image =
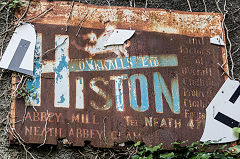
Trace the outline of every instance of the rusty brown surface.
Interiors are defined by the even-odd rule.
[[[79,26],[79,23],[82,27],[91,28],[104,29],[108,25],[114,26],[118,28],[127,29],[146,30],[144,31],[159,32],[164,33],[185,35],[193,37],[211,37],[219,35],[225,40],[225,35],[222,22],[223,16],[219,13],[193,12],[178,11],[172,10],[156,9],[140,8],[124,7],[110,6],[112,7],[101,6],[87,5],[79,3],[75,3],[72,9],[71,16],[69,20],[69,13],[71,9],[71,3],[69,2],[56,1],[51,3],[42,1],[41,3],[37,2],[32,2],[31,8],[28,12],[29,19],[35,18],[38,15],[52,7],[54,8],[43,17],[45,18],[36,18],[33,22],[58,25],[67,25]],[[225,48],[222,49],[223,63],[225,63],[226,55]],[[225,65],[225,71],[229,72],[228,71],[227,65]],[[83,19],[85,23],[80,23]],[[85,20],[87,16],[87,20]]]
[[[16,130],[27,143],[43,143],[45,135],[46,111],[50,114],[47,124],[47,132],[46,144],[57,144],[57,140],[66,138],[73,146],[83,146],[85,141],[91,141],[91,144],[97,147],[112,147],[117,143],[132,141],[142,141],[149,145],[156,145],[162,142],[166,148],[170,148],[172,142],[187,140],[191,142],[199,140],[203,132],[206,117],[205,109],[220,88],[224,80],[222,73],[217,64],[225,60],[225,52],[222,47],[210,44],[209,38],[216,35],[222,35],[221,22],[222,18],[220,14],[212,13],[194,13],[175,11],[121,7],[103,7],[87,5],[76,3],[73,9],[72,15],[68,23],[68,32],[65,31],[66,23],[71,5],[67,2],[32,2],[27,15],[28,18],[34,17],[49,7],[54,6],[53,11],[34,21],[36,31],[42,38],[42,53],[55,47],[55,39],[57,35],[67,35],[69,39],[69,58],[71,65],[76,69],[79,62],[91,59],[95,61],[118,58],[113,51],[91,55],[85,48],[92,43],[86,37],[93,33],[99,38],[106,33],[106,28],[110,27],[136,30],[134,36],[128,41],[130,45],[126,49],[130,57],[146,57],[166,55],[176,56],[178,63],[173,67],[150,67],[95,71],[69,71],[69,108],[54,108],[54,102],[55,72],[41,73],[41,105],[35,107],[37,111],[28,106],[24,124],[20,123],[15,124]],[[180,104],[180,112],[173,112],[170,108],[165,96],[163,94],[163,112],[156,112],[154,73],[161,74],[172,96],[172,80],[177,79],[178,83]],[[141,74],[147,78],[147,84],[149,107],[146,111],[134,110],[131,106],[130,97],[129,77]],[[124,111],[117,111],[116,104],[115,82],[109,77],[123,75],[127,75],[127,79],[123,80],[123,95]],[[79,76],[84,78],[84,109],[76,109],[76,80]],[[16,99],[12,108],[12,124],[23,118],[25,109],[24,99]],[[106,98],[93,91],[90,85],[91,79],[97,79],[96,85],[109,95],[112,102],[111,106],[105,110],[100,110],[106,102]],[[42,57],[44,66],[51,65],[56,59],[55,51],[50,51]],[[136,88],[137,104],[141,106],[141,93],[139,80],[136,80]],[[79,23],[86,15],[90,16],[83,22],[79,35],[76,36]],[[99,107],[93,107],[92,101],[96,102]],[[107,83],[101,82],[103,78]]]
[[[202,37],[206,36],[208,37],[222,34],[221,24],[222,18],[221,14],[217,13],[192,12],[176,11],[156,9],[141,8],[119,7],[112,7],[100,6],[86,5],[79,3],[75,3],[71,16],[72,15],[67,24],[74,26],[78,25],[81,20],[87,15],[89,16],[82,26],[88,28],[104,29],[107,24],[115,26],[119,28],[130,29],[142,30],[154,32],[170,33],[175,34],[185,35],[195,37]],[[28,14],[29,19],[34,17],[45,11],[45,10],[53,6],[53,10],[51,11],[42,18],[38,18],[33,22],[41,23],[59,25],[65,25],[68,18],[71,7],[71,2],[40,2],[32,2],[32,4]]]

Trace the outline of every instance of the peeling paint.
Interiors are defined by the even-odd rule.
[[[154,75],[154,85],[155,95],[156,111],[159,113],[163,113],[163,104],[162,93],[166,99],[169,106],[172,112],[179,114],[180,112],[180,105],[179,88],[178,79],[176,78],[172,79],[171,83],[171,87],[172,93],[170,93],[169,89],[168,89],[164,80],[161,74],[157,72],[155,72]]]
[[[104,28],[104,22],[110,22],[113,26],[117,22],[121,22],[122,29],[130,29],[129,26],[131,26],[131,29],[138,30],[153,31],[165,33],[176,33],[189,36],[200,37],[205,37],[203,36],[212,37],[217,35],[221,35],[221,22],[222,18],[221,14],[215,13],[200,13],[194,12],[190,13],[182,11],[151,10],[147,10],[140,8],[116,7],[106,8],[108,7],[90,6],[91,7],[81,4],[74,6],[71,19],[69,21],[69,25],[78,25],[79,21],[83,19],[87,12],[92,13],[88,18],[92,20],[87,20],[83,23],[83,27],[94,28]],[[64,2],[42,2],[40,3],[36,2],[31,3],[36,7],[30,10],[28,14],[29,17],[32,17],[41,13],[43,8],[47,8],[49,5],[54,6],[54,10],[46,15],[49,18],[43,18],[36,20],[36,22],[52,24],[61,25],[63,21],[66,21],[68,17],[64,8],[65,7],[70,7]]]
[[[38,34],[36,38],[35,56],[34,69],[33,75],[34,75],[33,79],[27,81],[26,84],[27,86],[27,90],[31,90],[29,91],[32,92],[32,95],[28,97],[28,98],[26,102],[28,102],[25,104],[29,105],[40,106],[41,86],[41,81],[40,83],[41,77],[41,67],[40,58],[42,54],[42,39],[41,34]]]
[[[30,89],[34,85],[33,93],[29,103],[35,107],[36,111],[29,106],[26,113],[24,109],[24,100],[18,98],[13,102],[11,114],[13,121],[17,121],[25,114],[25,123],[14,123],[16,130],[26,143],[43,143],[47,116],[46,109],[50,114],[46,144],[57,144],[58,138],[63,138],[73,146],[83,146],[85,141],[91,141],[91,145],[98,147],[113,147],[115,143],[123,143],[129,141],[142,141],[149,145],[157,145],[163,142],[165,148],[171,149],[170,143],[179,140],[188,140],[192,142],[200,139],[205,121],[205,108],[207,104],[217,91],[224,79],[221,75],[218,65],[213,65],[225,59],[220,55],[226,53],[221,47],[210,44],[210,37],[222,34],[221,24],[222,16],[217,13],[200,13],[138,8],[97,6],[87,5],[75,2],[71,16],[68,22],[68,32],[64,30],[68,16],[65,11],[70,9],[70,2],[56,2],[32,1],[26,19],[40,15],[41,11],[53,6],[53,10],[44,16],[34,21],[35,28],[39,34],[36,49],[37,54],[47,53],[40,59],[36,59],[35,71],[36,79],[28,81]],[[106,47],[105,43],[116,29],[131,30],[136,30],[133,36],[120,45]],[[87,14],[87,18],[81,25],[81,31],[76,35],[80,23]],[[37,98],[33,98],[35,93]]]
[[[129,90],[130,102],[131,106],[134,110],[142,112],[147,110],[149,108],[148,91],[147,79],[144,75],[140,74],[136,74],[138,75],[132,75],[129,80],[129,86],[130,92]],[[141,105],[138,105],[137,102],[136,84],[136,80],[139,80],[140,82],[141,101]]]
[[[56,49],[56,59],[55,66],[53,69],[53,70],[55,73],[55,106],[58,107],[68,107],[69,105],[69,72],[68,65],[69,59],[68,55],[69,41],[68,39],[63,43],[66,38],[69,36],[57,35],[55,40],[56,42],[55,46],[59,48]]]

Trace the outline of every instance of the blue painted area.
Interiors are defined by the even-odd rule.
[[[136,74],[131,76],[130,75],[129,83],[129,87],[130,91],[129,92],[130,100],[130,104],[131,106],[134,110],[142,112],[142,111],[146,111],[149,107],[148,91],[147,78],[142,74]],[[136,84],[136,80],[139,79],[140,83],[141,99],[141,105],[140,107],[137,103],[137,99]]]
[[[141,56],[119,57],[110,59],[94,60],[93,59],[77,60],[72,59],[69,61],[67,52],[69,45],[67,42],[66,44],[62,46],[56,50],[56,62],[53,62],[54,68],[49,70],[56,72],[55,81],[55,107],[65,107],[69,106],[69,92],[68,94],[69,86],[69,78],[68,76],[69,72],[88,71],[102,71],[123,70],[143,68],[170,67],[178,66],[177,54],[161,55]],[[156,111],[160,113],[163,112],[163,94],[171,110],[175,113],[180,113],[179,96],[179,92],[178,79],[172,79],[171,87],[172,95],[169,91],[160,73],[154,73],[154,86],[156,107]],[[132,108],[137,111],[146,111],[149,107],[148,89],[147,80],[145,76],[141,74],[132,75],[129,79],[129,89],[130,103]],[[34,79],[27,81],[27,88],[34,93],[30,99],[32,105],[40,105],[40,93],[41,81],[40,77],[41,73],[41,66],[39,58],[41,54],[41,38],[37,36],[36,53],[38,55],[35,59],[34,74]],[[127,76],[115,76],[121,79],[115,79],[116,95],[116,109],[119,111],[124,111],[123,90],[122,85],[123,79],[127,79]],[[137,101],[136,84],[137,78],[140,82],[141,100],[141,104],[138,105]],[[99,94],[105,98],[107,102],[105,106],[108,109],[112,104],[112,100],[103,91]],[[63,37],[61,37],[56,39],[56,46],[58,46],[58,43],[62,43]],[[83,82],[80,78],[80,84],[83,84]],[[94,82],[92,85],[96,87]],[[45,71],[48,69],[44,69]]]
[[[34,62],[34,68],[33,75],[34,75],[33,79],[31,79],[27,80],[26,84],[27,88],[27,90],[29,90],[31,94],[30,99],[28,99],[30,103],[30,104],[35,105],[40,105],[40,85],[41,77],[40,79],[41,73],[40,57],[41,53],[41,37],[37,36],[36,43],[35,51]]]
[[[87,60],[86,59],[85,64],[86,69],[92,71],[90,70],[95,70],[95,65],[93,60]]]
[[[98,71],[119,70],[133,69],[140,68],[146,68],[163,67],[178,66],[178,63],[177,56],[174,54],[170,55],[165,55],[145,56],[139,56],[123,57],[119,57],[111,59],[103,60],[96,60],[90,59],[82,60],[78,60],[69,62],[69,70],[70,72],[81,71]]]
[[[123,80],[126,79],[127,79],[127,75],[125,74],[124,74],[120,76],[112,76],[111,75],[110,80],[114,80],[115,81],[115,85],[116,99],[116,107],[117,111],[122,111],[124,110],[123,95]]]
[[[117,86],[119,89],[118,88],[119,94],[116,94],[117,109],[117,111],[123,111],[124,110],[123,99],[123,90],[121,89],[122,85],[122,82],[120,82],[116,85],[119,85]]]
[[[172,79],[171,83],[172,95],[170,93],[162,76],[159,72],[155,72],[154,75],[154,90],[155,96],[156,112],[161,113],[163,113],[163,101],[162,94],[163,94],[170,108],[174,113],[179,114],[180,112],[180,105],[179,90],[178,79]]]
[[[59,80],[63,78],[63,75],[62,77],[61,73],[64,68],[68,69],[68,62],[66,61],[66,57],[67,56],[63,55],[62,54],[61,59],[58,66],[54,68],[54,72],[56,73],[56,82],[57,84]],[[62,48],[61,50],[63,50]]]
[[[60,101],[56,102],[59,103],[64,103],[65,100],[64,95],[63,93],[60,97]]]
[[[79,78],[78,80],[81,85],[83,84],[83,78]]]
[[[123,111],[124,109],[123,100],[123,96],[122,83],[122,79],[118,79],[118,80],[119,81],[115,82],[116,87],[115,85],[116,89],[116,105],[117,111]]]
[[[155,98],[156,112],[161,113],[163,113],[163,103],[162,94],[162,90],[159,78],[159,74],[158,73],[154,73],[154,88]]]
[[[58,35],[56,36],[55,37],[55,45],[57,48],[55,52],[56,61],[54,62],[52,62],[53,72],[55,72],[55,87],[54,91],[55,91],[54,101],[55,107],[63,107],[68,108],[69,106],[69,72],[68,65],[69,59],[68,55],[69,45],[69,37],[65,35]]]

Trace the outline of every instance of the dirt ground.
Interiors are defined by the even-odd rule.
[[[127,158],[136,151],[132,148],[130,144],[128,149],[124,150],[108,149],[101,149],[93,148],[89,145],[82,147],[67,147],[60,144],[57,146],[50,146],[46,145],[40,148],[35,145],[26,145],[25,150],[22,145],[9,146],[9,119],[11,98],[11,77],[12,73],[9,71],[0,69],[0,158],[31,158],[31,156],[25,152],[26,150],[31,152],[35,158],[70,158],[74,159],[81,158],[95,158],[95,156],[102,158],[116,158],[118,157]],[[233,66],[234,76],[236,80],[240,80],[240,0],[167,0],[118,0],[79,0],[79,2],[87,4],[102,5],[139,7],[158,8],[169,10],[175,10],[199,12],[222,12],[225,16],[226,31],[227,44],[228,53],[231,53],[233,59],[229,58],[230,71]],[[12,34],[14,21],[16,22],[13,12],[14,7],[11,8],[7,5],[0,4],[0,59]]]

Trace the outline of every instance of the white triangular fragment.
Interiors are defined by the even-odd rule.
[[[33,25],[27,23],[23,23],[17,27],[8,45],[0,62],[0,67],[3,68],[12,70],[30,75],[34,74],[33,73],[34,52],[34,51],[36,43],[36,33]],[[17,52],[18,47],[25,47],[25,49],[26,50],[22,49],[27,52],[21,52],[24,56],[22,59],[22,61],[17,61],[19,64],[14,65],[14,62],[19,59],[13,59],[14,55],[19,52]],[[23,46],[19,45],[22,43],[20,42],[25,42],[25,44],[29,44],[30,45]],[[11,63],[11,67],[10,65]]]
[[[24,37],[29,41],[31,41],[31,43],[24,57],[20,66],[20,68],[25,69],[31,71],[33,71],[34,57],[34,53],[36,42],[36,34],[34,26],[30,24],[26,24],[25,26],[24,24],[24,31],[28,32],[28,34]]]
[[[120,45],[124,44],[125,41],[129,39],[134,35],[135,31],[136,30],[127,30],[119,29],[115,29],[108,39],[107,40],[104,45],[104,46],[115,45]]]
[[[215,36],[211,38],[210,39],[210,43],[213,44],[220,45],[224,46],[226,44],[224,42],[218,34],[217,36]]]
[[[206,119],[204,132],[200,140],[200,141],[204,142],[209,141],[212,143],[225,143],[235,141],[239,139],[239,135],[234,132],[232,128],[221,122],[215,119],[214,119],[218,113],[222,113],[230,118],[240,122],[240,97],[233,103],[229,101],[232,96],[237,89],[239,85],[239,82],[233,80],[227,79],[216,95],[206,109]]]

